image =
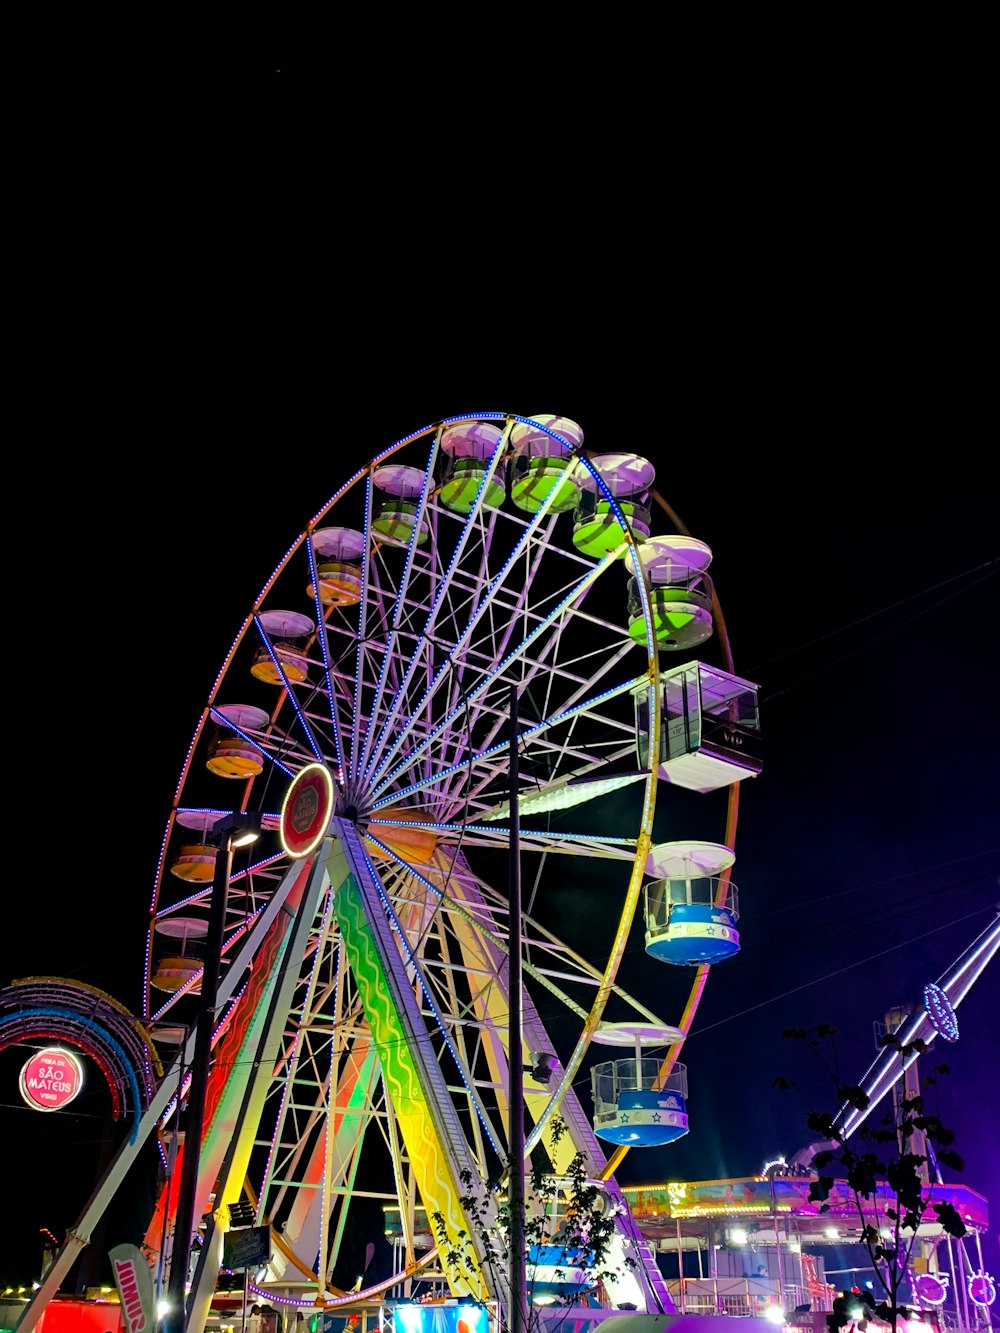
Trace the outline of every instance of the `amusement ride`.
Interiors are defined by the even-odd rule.
[[[543,1159],[555,1182],[581,1157],[615,1221],[616,1277],[602,1294],[609,1308],[672,1313],[676,1307],[613,1172],[630,1149],[667,1143],[687,1132],[687,1070],[680,1057],[712,967],[739,951],[739,893],[732,877],[741,783],[761,771],[757,687],[735,673],[706,543],[690,533],[656,487],[654,465],[638,454],[585,449],[582,427],[566,417],[486,412],[435,421],[383,449],[332,494],[288,547],[240,625],[197,720],[168,814],[152,889],[144,963],[145,1097],[133,1134],[45,1277],[32,1308],[43,1309],[143,1144],[155,1135],[162,1154],[161,1191],[144,1242],[161,1294],[189,1291],[186,1328],[203,1329],[223,1262],[227,1216],[269,1229],[268,1254],[253,1276],[254,1292],[271,1301],[327,1310],[434,1281],[458,1298],[506,1304],[510,1277],[487,1262],[479,1222],[528,1161]],[[359,1206],[377,1204],[396,1219],[400,1269],[370,1287],[347,1292],[332,1281]],[[622,959],[636,937],[650,957],[691,976],[682,1010],[665,1020],[629,991]]]

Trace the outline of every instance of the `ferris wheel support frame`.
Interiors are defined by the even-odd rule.
[[[90,1243],[93,1229],[99,1224],[116,1193],[153,1132],[167,1118],[174,1101],[174,1115],[178,1114],[177,1097],[178,1079],[185,1069],[190,1069],[195,1043],[195,1033],[191,1029],[136,1126],[135,1134],[122,1144],[82,1211],[74,1226],[68,1229],[62,1246],[49,1267],[15,1327],[28,1333],[34,1328],[83,1249]],[[218,998],[221,1007],[232,999],[238,980],[256,952],[260,932],[266,931],[286,908],[287,899],[295,887],[298,878],[290,875],[264,906],[254,931],[245,940],[233,964],[219,985]]]
[[[218,1280],[222,1248],[222,1209],[240,1201],[254,1137],[257,1131],[271,1071],[278,1061],[283,1014],[287,1011],[295,985],[295,978],[307,950],[311,927],[327,882],[328,866],[335,849],[331,841],[322,845],[323,854],[316,856],[282,952],[281,966],[272,972],[257,1010],[258,1023],[247,1034],[243,1049],[253,1051],[252,1057],[237,1061],[236,1075],[226,1090],[228,1103],[239,1105],[234,1119],[219,1115],[202,1147],[197,1174],[200,1199],[210,1191],[215,1198],[188,1298],[184,1327],[204,1327]],[[211,1191],[213,1162],[221,1145],[226,1145],[221,1165],[214,1175],[214,1187]]]

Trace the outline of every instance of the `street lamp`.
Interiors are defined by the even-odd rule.
[[[524,1176],[524,1156],[525,1146],[523,1088],[521,928],[520,831],[518,730],[518,697],[516,684],[511,683],[509,694],[510,724],[509,755],[510,860],[509,865],[510,915],[508,965],[508,1166],[509,1248],[508,1265],[509,1295],[508,1323],[511,1333],[524,1333],[526,1326],[526,1266],[524,1220],[525,1181]]]
[[[185,1063],[189,1031],[189,1027],[185,1025],[178,1030],[180,1034],[179,1050],[176,1060],[178,1069],[176,1107],[174,1113],[174,1126],[170,1141],[163,1186],[163,1214],[156,1277],[155,1293],[157,1308],[165,1301],[164,1291],[165,1263],[170,1200],[173,1190],[179,1138],[179,1126],[186,1070]]]
[[[186,1281],[193,1230],[201,1148],[222,955],[229,884],[234,848],[256,841],[260,834],[261,818],[259,812],[235,812],[221,818],[212,828],[220,843],[215,865],[191,1074],[180,1185],[175,1225],[167,1296],[168,1308],[161,1323],[164,1333],[183,1333],[186,1326]]]

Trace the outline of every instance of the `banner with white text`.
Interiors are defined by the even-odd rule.
[[[150,1269],[140,1250],[133,1244],[121,1244],[109,1252],[114,1277],[121,1303],[124,1325],[126,1333],[152,1333],[155,1328],[154,1294]]]

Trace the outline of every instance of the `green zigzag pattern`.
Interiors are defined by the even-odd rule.
[[[429,1217],[438,1212],[444,1217],[446,1231],[453,1248],[462,1254],[469,1252],[461,1237],[471,1234],[471,1227],[458,1202],[461,1191],[435,1128],[432,1112],[422,1086],[418,1063],[408,1041],[402,1018],[391,995],[354,876],[349,874],[337,892],[335,900],[337,919],[379,1057],[386,1091],[393,1106],[415,1173],[424,1209]],[[485,1293],[474,1289],[472,1276],[463,1267],[449,1267],[449,1282],[455,1294],[470,1294],[481,1299]],[[482,1273],[477,1276],[482,1289]]]

